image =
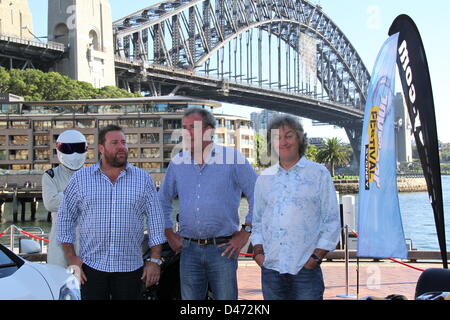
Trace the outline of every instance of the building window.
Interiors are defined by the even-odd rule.
[[[253,150],[249,149],[245,149],[247,148],[243,149],[242,148],[242,153],[245,157],[249,159],[253,158]]]
[[[126,138],[127,145],[128,144],[139,144],[139,138],[138,134],[125,134]]]
[[[50,164],[34,164],[33,166],[34,170],[40,171],[44,171],[48,170],[52,168],[52,165]]]
[[[0,145],[5,146],[6,144],[6,136],[0,136]]]
[[[159,144],[160,138],[160,137],[159,133],[144,133],[146,134],[141,134],[141,144]]]
[[[161,123],[159,119],[144,119],[140,121],[140,124],[142,128],[157,128],[161,127]]]
[[[132,119],[122,119],[119,121],[119,125],[123,128],[139,128],[140,120]]]
[[[141,151],[141,157],[144,158],[159,158],[160,156],[160,149],[158,148],[143,148]]]
[[[16,129],[29,129],[30,125],[29,121],[11,121],[11,128]]]
[[[109,125],[117,125],[117,120],[99,120],[99,128],[103,128]]]
[[[54,122],[54,128],[59,129],[68,129],[73,128],[73,121],[71,120],[58,120]]]
[[[163,128],[167,130],[181,129],[182,127],[182,121],[179,119],[165,119],[163,123]]]
[[[253,138],[250,136],[246,135],[242,135],[241,140],[241,145],[248,146],[253,146]]]
[[[28,160],[28,150],[12,150],[8,151],[10,152],[9,156],[9,160]]]
[[[87,154],[87,159],[90,160],[94,160],[96,159],[95,150],[96,149],[88,149]]]
[[[37,135],[35,136],[34,137],[34,145],[37,146],[49,146],[51,142],[50,141],[50,137],[47,135]]]
[[[34,129],[38,131],[43,131],[51,129],[52,125],[51,126],[51,121],[34,121]]]
[[[222,133],[218,133],[217,135],[216,133],[215,141],[216,143],[221,144],[225,144],[225,135]]]
[[[228,134],[227,139],[228,141],[226,142],[230,145],[234,145],[235,143],[235,138],[234,134]]]
[[[78,119],[80,120],[76,120],[76,127],[79,128],[95,128],[95,120],[91,119]]]
[[[147,162],[145,163],[141,163],[142,170],[143,169],[161,169],[161,163]]]
[[[20,135],[16,135],[18,136],[10,136],[10,144],[16,146],[25,146],[29,144],[29,141],[28,136]]]
[[[6,157],[6,155],[7,151],[5,150],[0,150],[0,161],[3,160],[7,160]]]
[[[50,149],[37,149],[39,150],[34,150],[34,156],[35,160],[50,160],[50,154],[51,156]]]
[[[182,135],[178,133],[165,133],[163,138],[164,140],[164,144],[178,144],[182,142]]]
[[[12,170],[30,170],[30,165],[28,164],[13,164],[11,167]]]
[[[0,121],[0,129],[6,129],[7,127],[7,121]]]
[[[138,151],[138,149],[136,148],[129,148],[128,153],[128,157],[131,158],[139,158]]]
[[[88,145],[93,145],[95,142],[95,136],[91,134],[87,134],[89,135],[85,135]]]
[[[230,120],[225,120],[225,127],[229,130],[235,130],[235,126],[234,121]]]

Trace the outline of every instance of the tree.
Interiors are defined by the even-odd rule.
[[[317,161],[317,156],[319,152],[319,149],[314,145],[308,145],[308,147],[306,151],[306,158],[311,161]]]
[[[326,164],[329,168],[332,177],[334,173],[335,166],[340,166],[349,164],[349,157],[347,149],[342,143],[339,138],[330,138],[332,139],[327,139],[325,144],[319,151],[317,155],[316,160],[320,163]]]
[[[266,139],[264,135],[260,133],[256,133],[255,136],[256,157],[256,163],[257,167],[261,168],[270,166],[270,157],[268,156],[267,149],[267,143]]]
[[[0,67],[0,92],[14,94],[22,97],[27,101],[73,100],[86,99],[137,97],[141,95],[130,93],[125,90],[114,87],[106,87],[98,89],[93,87],[90,83],[71,79],[68,77],[55,72],[44,72],[39,70],[33,69],[20,70],[16,69],[8,70]]]

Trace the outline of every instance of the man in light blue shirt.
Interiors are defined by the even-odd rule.
[[[248,242],[252,218],[254,185],[257,177],[255,172],[243,155],[235,149],[219,146],[212,143],[213,130],[215,126],[215,119],[208,111],[198,108],[192,108],[187,110],[183,118],[183,143],[189,150],[178,154],[171,160],[159,193],[165,217],[165,235],[172,249],[177,252],[181,252],[180,273],[182,299],[188,300],[205,300],[209,284],[215,300],[237,300],[237,258],[242,247]],[[245,227],[241,228],[238,210],[243,192],[249,202],[249,212],[245,219]],[[172,202],[176,196],[179,200],[179,214],[180,230],[178,234],[173,231],[172,215],[173,211]]]
[[[251,239],[254,246],[254,259],[262,268],[262,283],[263,295],[266,300],[323,300],[324,283],[320,265],[327,252],[335,249],[340,235],[340,217],[335,190],[330,174],[324,166],[307,160],[304,156],[307,145],[307,140],[302,127],[292,116],[282,116],[272,121],[267,132],[270,151],[278,153],[279,163],[264,171],[258,179],[255,188],[255,206],[253,220],[253,231]]]

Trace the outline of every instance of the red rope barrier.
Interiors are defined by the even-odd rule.
[[[398,263],[402,265],[406,266],[412,269],[423,272],[424,271],[426,270],[422,269],[421,269],[410,265],[394,259],[390,258],[388,259],[396,263]]]
[[[19,232],[28,236],[35,239],[47,242],[48,244],[50,241],[48,239],[42,238],[29,233],[24,231],[20,229],[19,228]]]
[[[6,233],[1,233],[0,236],[0,238],[4,236],[5,234]]]
[[[415,267],[412,266],[403,262],[399,261],[395,259],[390,258],[388,259],[394,262],[408,267],[415,270],[423,272],[424,271],[426,270]],[[359,237],[358,233],[354,232],[352,233],[357,237]]]

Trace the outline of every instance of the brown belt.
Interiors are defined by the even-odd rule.
[[[186,237],[183,239],[199,244],[197,245],[203,246],[213,244],[218,245],[216,244],[221,244],[229,242],[232,238],[232,236],[228,236],[226,237],[221,237],[205,239],[198,239],[186,238]]]

